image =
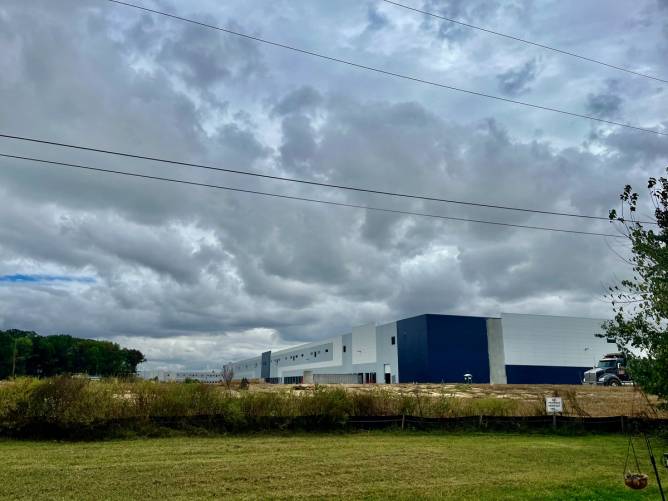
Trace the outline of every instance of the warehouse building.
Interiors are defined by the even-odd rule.
[[[584,371],[592,367],[601,356],[616,349],[615,344],[597,336],[604,320],[598,319],[518,314],[503,314],[496,318],[450,315],[426,314],[381,325],[370,324],[356,327],[349,333],[283,350],[265,352],[256,357],[228,364],[234,372],[234,379],[260,379],[274,383],[403,383],[418,382],[422,383],[463,382],[470,376],[473,383],[514,384],[580,384]]]
[[[224,382],[223,371],[219,370],[182,371],[154,370],[141,370],[136,374],[143,379],[150,380],[154,380],[164,382],[180,382],[195,381],[204,383],[215,384]]]

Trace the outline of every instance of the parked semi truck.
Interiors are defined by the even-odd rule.
[[[600,359],[596,366],[584,373],[583,384],[592,384],[610,386],[620,386],[624,384],[632,384],[632,381],[626,369],[626,356],[622,353],[612,353],[606,355]]]

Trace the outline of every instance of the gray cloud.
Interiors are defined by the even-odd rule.
[[[587,110],[599,118],[614,118],[618,116],[621,110],[623,100],[619,95],[612,93],[602,93],[598,94],[589,94],[587,101]]]
[[[512,68],[498,75],[497,76],[498,84],[501,91],[505,94],[513,96],[517,96],[529,92],[531,88],[529,85],[535,81],[538,73],[538,67],[537,60],[533,58],[517,68]]]
[[[624,100],[619,91],[619,83],[615,80],[611,80],[607,82],[605,91],[594,93],[589,93],[587,97],[587,101],[586,105],[588,112],[598,117],[611,119],[619,117],[621,112]]]
[[[486,22],[495,15],[500,6],[499,2],[495,1],[474,1],[458,0],[447,2],[439,2],[435,0],[426,0],[423,4],[422,10],[434,13],[444,17],[474,24],[480,24]],[[423,26],[428,29],[434,25],[438,26],[437,32],[439,37],[453,41],[462,41],[475,35],[474,31],[467,27],[452,23],[448,21],[440,21],[436,18],[425,16],[423,20]]]
[[[303,86],[298,89],[291,92],[280,100],[273,108],[273,113],[281,116],[296,113],[306,113],[315,110],[322,102],[322,96],[314,88],[307,86]]]
[[[280,148],[281,158],[283,165],[288,169],[294,172],[298,172],[302,175],[308,173],[312,168],[311,162],[317,146],[316,142],[315,133],[310,121],[306,116],[300,115],[285,117],[281,125],[284,141]]]
[[[175,36],[166,38],[161,45],[156,59],[158,64],[164,68],[174,70],[188,83],[197,87],[207,87],[228,80],[244,83],[249,79],[263,76],[265,69],[258,46],[252,41],[229,36],[225,37],[211,30],[206,30],[194,25],[180,25]],[[235,22],[226,23],[230,29],[240,31],[244,28]],[[196,16],[203,22],[215,23],[215,19],[205,16]]]
[[[600,285],[627,272],[603,240],[332,207],[60,169],[4,159],[0,161],[0,276],[19,274],[95,277],[92,282],[0,283],[0,329],[13,327],[118,340],[145,350],[154,366],[210,367],[263,349],[348,331],[353,324],[391,320],[423,312],[497,314],[502,311],[607,315]],[[343,184],[483,202],[605,215],[626,182],[639,185],[665,165],[668,153],[664,139],[628,130],[603,128],[414,85],[308,59],[122,9],[103,7],[97,2],[66,2],[67,9],[46,1],[4,2],[0,9],[0,93],[3,103],[0,130],[93,146]],[[258,3],[200,4],[201,18],[222,25],[244,18],[243,30],[341,55],[367,58],[425,75],[435,72],[479,89],[505,85],[508,93],[520,93],[532,85],[532,100],[584,103],[589,95],[635,96],[640,122],[659,125],[653,111],[662,96],[624,80],[614,85],[595,76],[582,78],[583,69],[557,59],[546,59],[544,72],[556,75],[533,87],[535,53],[513,52],[478,35],[446,33],[460,48],[443,52],[436,33],[441,23],[408,17],[405,13],[351,1],[337,6],[277,2],[270,8]],[[237,187],[375,206],[517,223],[612,231],[608,224],[351,193],[1,140],[0,151]],[[444,7],[449,16],[518,29],[508,7],[484,2],[453,2]],[[584,21],[569,26],[585,44],[614,46],[617,40],[593,38]],[[634,41],[646,58],[661,66],[660,54],[639,35]],[[363,41],[358,34],[378,15],[376,29]],[[544,20],[536,29],[559,31],[559,26]],[[499,80],[488,68],[512,68]],[[471,62],[470,54],[484,54],[488,65]],[[603,104],[597,113],[611,113],[615,104]],[[318,30],[303,30],[318,15]]]
[[[390,23],[388,17],[382,13],[373,5],[369,5],[367,13],[368,24],[366,29],[372,31],[376,31],[387,27]]]

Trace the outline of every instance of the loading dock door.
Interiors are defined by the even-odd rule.
[[[389,364],[384,364],[384,380],[385,384],[390,384],[391,382],[391,365]]]

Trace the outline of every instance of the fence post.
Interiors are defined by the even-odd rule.
[[[620,416],[621,426],[621,432],[624,433],[625,431],[624,415],[622,415]]]
[[[405,414],[402,414],[401,427],[402,430],[404,430],[405,420]]]

